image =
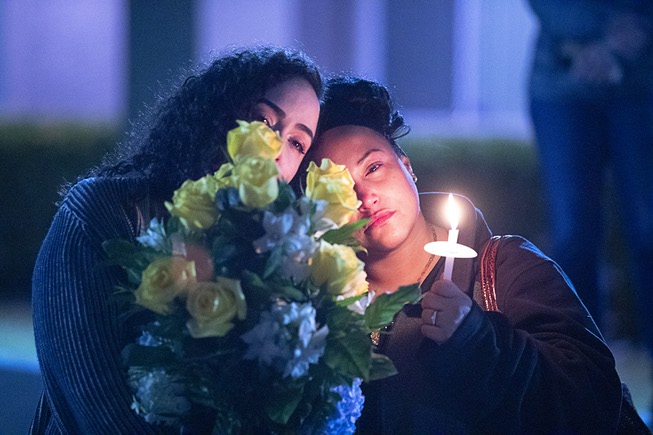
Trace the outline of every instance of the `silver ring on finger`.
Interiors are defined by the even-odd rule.
[[[437,317],[438,311],[436,310],[434,310],[433,313],[430,318],[432,326],[436,326]]]

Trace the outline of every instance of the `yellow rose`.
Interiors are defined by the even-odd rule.
[[[324,200],[328,204],[325,210],[325,217],[331,220],[339,226],[346,224],[361,204],[357,197],[353,188],[354,182],[347,168],[343,165],[338,165],[327,159],[323,159],[320,168],[314,162],[310,162],[308,170],[306,192],[306,196],[313,200]]]
[[[274,131],[263,122],[256,121],[249,123],[238,120],[239,127],[229,131],[227,135],[227,149],[229,154],[234,161],[246,157],[259,157],[271,160],[275,160],[281,152],[283,142],[278,133]]]
[[[245,319],[247,310],[245,298],[239,281],[222,277],[217,277],[216,282],[200,282],[189,291],[186,307],[192,318],[188,321],[187,326],[192,336],[196,338],[217,336],[224,337],[233,327],[233,321],[236,316],[241,320]]]
[[[179,217],[183,225],[187,228],[193,230],[205,230],[212,226],[217,216],[217,211],[215,207],[215,196],[218,189],[224,186],[212,175],[208,175],[196,181],[188,180],[183,183],[181,187],[174,192],[172,202],[165,202],[165,205],[171,215]]]
[[[326,283],[326,291],[333,296],[341,295],[345,298],[353,297],[365,293],[368,289],[368,284],[366,280],[366,273],[364,270],[364,263],[358,259],[354,250],[348,246],[336,244],[331,244],[322,240],[312,259],[311,278],[314,284],[318,286],[322,286]]]
[[[233,180],[231,176],[231,172],[233,169],[233,164],[229,163],[221,164],[221,167],[213,175],[209,176],[215,184],[215,191],[212,195],[214,199],[218,189],[222,189],[226,187],[233,187],[234,185]]]
[[[232,177],[238,189],[241,201],[246,205],[253,208],[262,208],[271,203],[278,197],[279,187],[277,178],[278,174],[276,163],[272,160],[256,157],[246,157],[239,160],[234,167]]]
[[[188,286],[196,281],[195,263],[179,256],[173,256],[171,257],[161,257],[157,258],[143,271],[141,283],[135,293],[136,299],[136,303],[160,314],[166,315],[170,312],[171,304],[176,297],[184,295]]]

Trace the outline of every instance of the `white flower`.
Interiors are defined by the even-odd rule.
[[[262,224],[266,234],[253,242],[254,249],[258,253],[262,253],[277,249],[281,249],[281,258],[280,273],[282,277],[291,279],[295,282],[301,282],[308,278],[310,271],[309,261],[316,247],[315,240],[307,234],[311,224],[308,216],[298,214],[293,208],[287,208],[282,214],[276,215],[268,211],[265,212]]]
[[[280,271],[281,276],[293,279],[294,282],[301,282],[307,279],[310,274],[310,260],[317,246],[315,240],[311,237],[305,234],[289,234],[285,239],[283,245],[283,259]]]
[[[137,344],[148,347],[153,347],[162,346],[166,344],[160,337],[153,335],[147,331],[143,331],[141,335],[137,340]],[[159,322],[154,322],[157,323]]]
[[[369,291],[367,294],[351,304],[347,306],[349,310],[364,316],[365,311],[372,301],[375,295],[375,291]],[[337,300],[343,300],[346,298],[342,295],[337,296]]]
[[[326,340],[329,331],[326,325],[318,330],[315,330],[313,321],[313,330],[305,335],[309,337],[308,342],[303,343],[301,339],[293,351],[293,359],[289,360],[284,369],[283,376],[285,377],[289,375],[293,378],[297,378],[302,376],[308,372],[309,364],[317,364],[319,359],[323,354],[326,346]]]
[[[299,235],[306,235],[309,230],[311,225],[311,221],[310,216],[303,213],[299,214],[295,212],[294,217],[293,225],[291,231],[291,233]]]
[[[263,312],[259,323],[241,337],[248,345],[244,359],[257,359],[261,364],[273,367],[285,377],[289,376],[297,378],[306,374],[311,363],[317,363],[324,352],[328,330],[327,325],[317,330],[315,319],[316,309],[310,304],[287,303],[280,301],[272,307],[270,312]]]
[[[294,220],[294,211],[290,208],[280,215],[275,215],[274,213],[267,211],[264,214],[263,222],[262,224],[266,234],[253,242],[256,253],[262,253],[267,252],[273,249],[283,242],[284,237],[292,228]]]
[[[146,330],[143,330],[140,337],[137,338],[136,343],[142,346],[149,347],[166,347],[175,353],[179,351],[180,342],[164,338],[153,334]],[[152,323],[155,327],[160,327],[160,322],[156,321]]]
[[[166,240],[166,234],[163,222],[156,218],[154,218],[150,221],[149,226],[145,231],[146,232],[135,239],[143,246],[154,248],[157,251],[168,251],[170,248]]]
[[[310,221],[316,238],[318,238],[327,231],[329,230],[338,228],[338,225],[332,220],[326,217],[325,214],[329,203],[325,200],[311,200],[305,196],[299,199],[299,208],[303,215],[310,216]]]
[[[190,403],[184,395],[185,389],[182,381],[167,373],[164,369],[158,368],[149,371],[136,367],[129,367],[129,382],[134,392],[134,401],[132,405],[132,409],[143,416],[146,422],[156,424],[177,425],[183,416],[190,410]]]

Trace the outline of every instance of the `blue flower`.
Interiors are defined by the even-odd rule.
[[[264,253],[272,250],[283,242],[283,240],[286,235],[292,228],[294,220],[294,211],[290,208],[278,216],[268,211],[267,210],[264,214],[262,225],[265,231],[265,235],[253,242],[256,253]]]
[[[337,404],[336,408],[331,414],[326,416],[319,414],[312,417],[311,422],[303,427],[300,433],[303,435],[313,434],[353,434],[356,429],[355,425],[362,412],[364,401],[364,397],[360,387],[362,380],[359,378],[353,380],[352,385],[345,384],[332,387],[331,391],[338,393],[342,399]]]
[[[166,233],[164,223],[156,218],[154,218],[150,221],[149,228],[145,231],[146,232],[135,239],[142,245],[146,247],[150,247],[160,252],[169,251],[170,247],[169,243],[166,238]]]
[[[248,346],[243,358],[248,360],[257,359],[261,365],[279,367],[280,360],[285,366],[285,361],[289,360],[292,354],[290,346],[291,337],[289,332],[275,317],[271,312],[262,312],[260,318],[259,323],[240,337]]]
[[[310,268],[309,261],[316,247],[315,240],[308,233],[310,226],[310,220],[308,216],[298,214],[295,210],[289,207],[283,213],[276,215],[268,211],[264,213],[262,225],[266,234],[253,242],[254,249],[258,253],[264,253],[277,249],[281,250],[282,260],[279,272],[282,277],[291,279],[296,283],[304,281],[310,274]]]
[[[146,422],[154,424],[178,425],[184,415],[189,411],[191,406],[185,395],[185,387],[182,380],[168,373],[165,369],[157,368],[151,370],[135,367],[129,367],[129,384],[134,392],[134,401],[131,407],[136,413],[142,415]]]
[[[274,367],[285,377],[297,378],[307,374],[310,364],[315,364],[323,354],[326,346],[326,338],[328,334],[328,329],[326,325],[317,330],[315,319],[316,309],[310,304],[287,303],[279,301],[272,308],[270,312],[263,312],[257,325],[240,337],[249,345],[243,358],[248,359],[256,359],[263,365]]]

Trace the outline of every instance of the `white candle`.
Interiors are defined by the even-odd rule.
[[[458,227],[460,215],[459,209],[454,202],[452,194],[449,194],[447,209],[447,212],[451,227],[448,234],[448,239],[447,243],[451,246],[457,245],[458,236],[459,232]],[[452,271],[455,257],[452,255],[447,255],[445,259],[445,265],[443,275],[443,279],[451,280],[452,276]]]
[[[459,232],[458,227],[460,216],[460,210],[454,202],[452,193],[450,194],[448,203],[445,212],[448,215],[451,227],[449,232],[447,241],[436,241],[427,243],[424,247],[424,250],[434,255],[445,257],[445,265],[442,277],[445,279],[451,280],[453,266],[455,258],[473,258],[477,256],[475,249],[457,243]]]

